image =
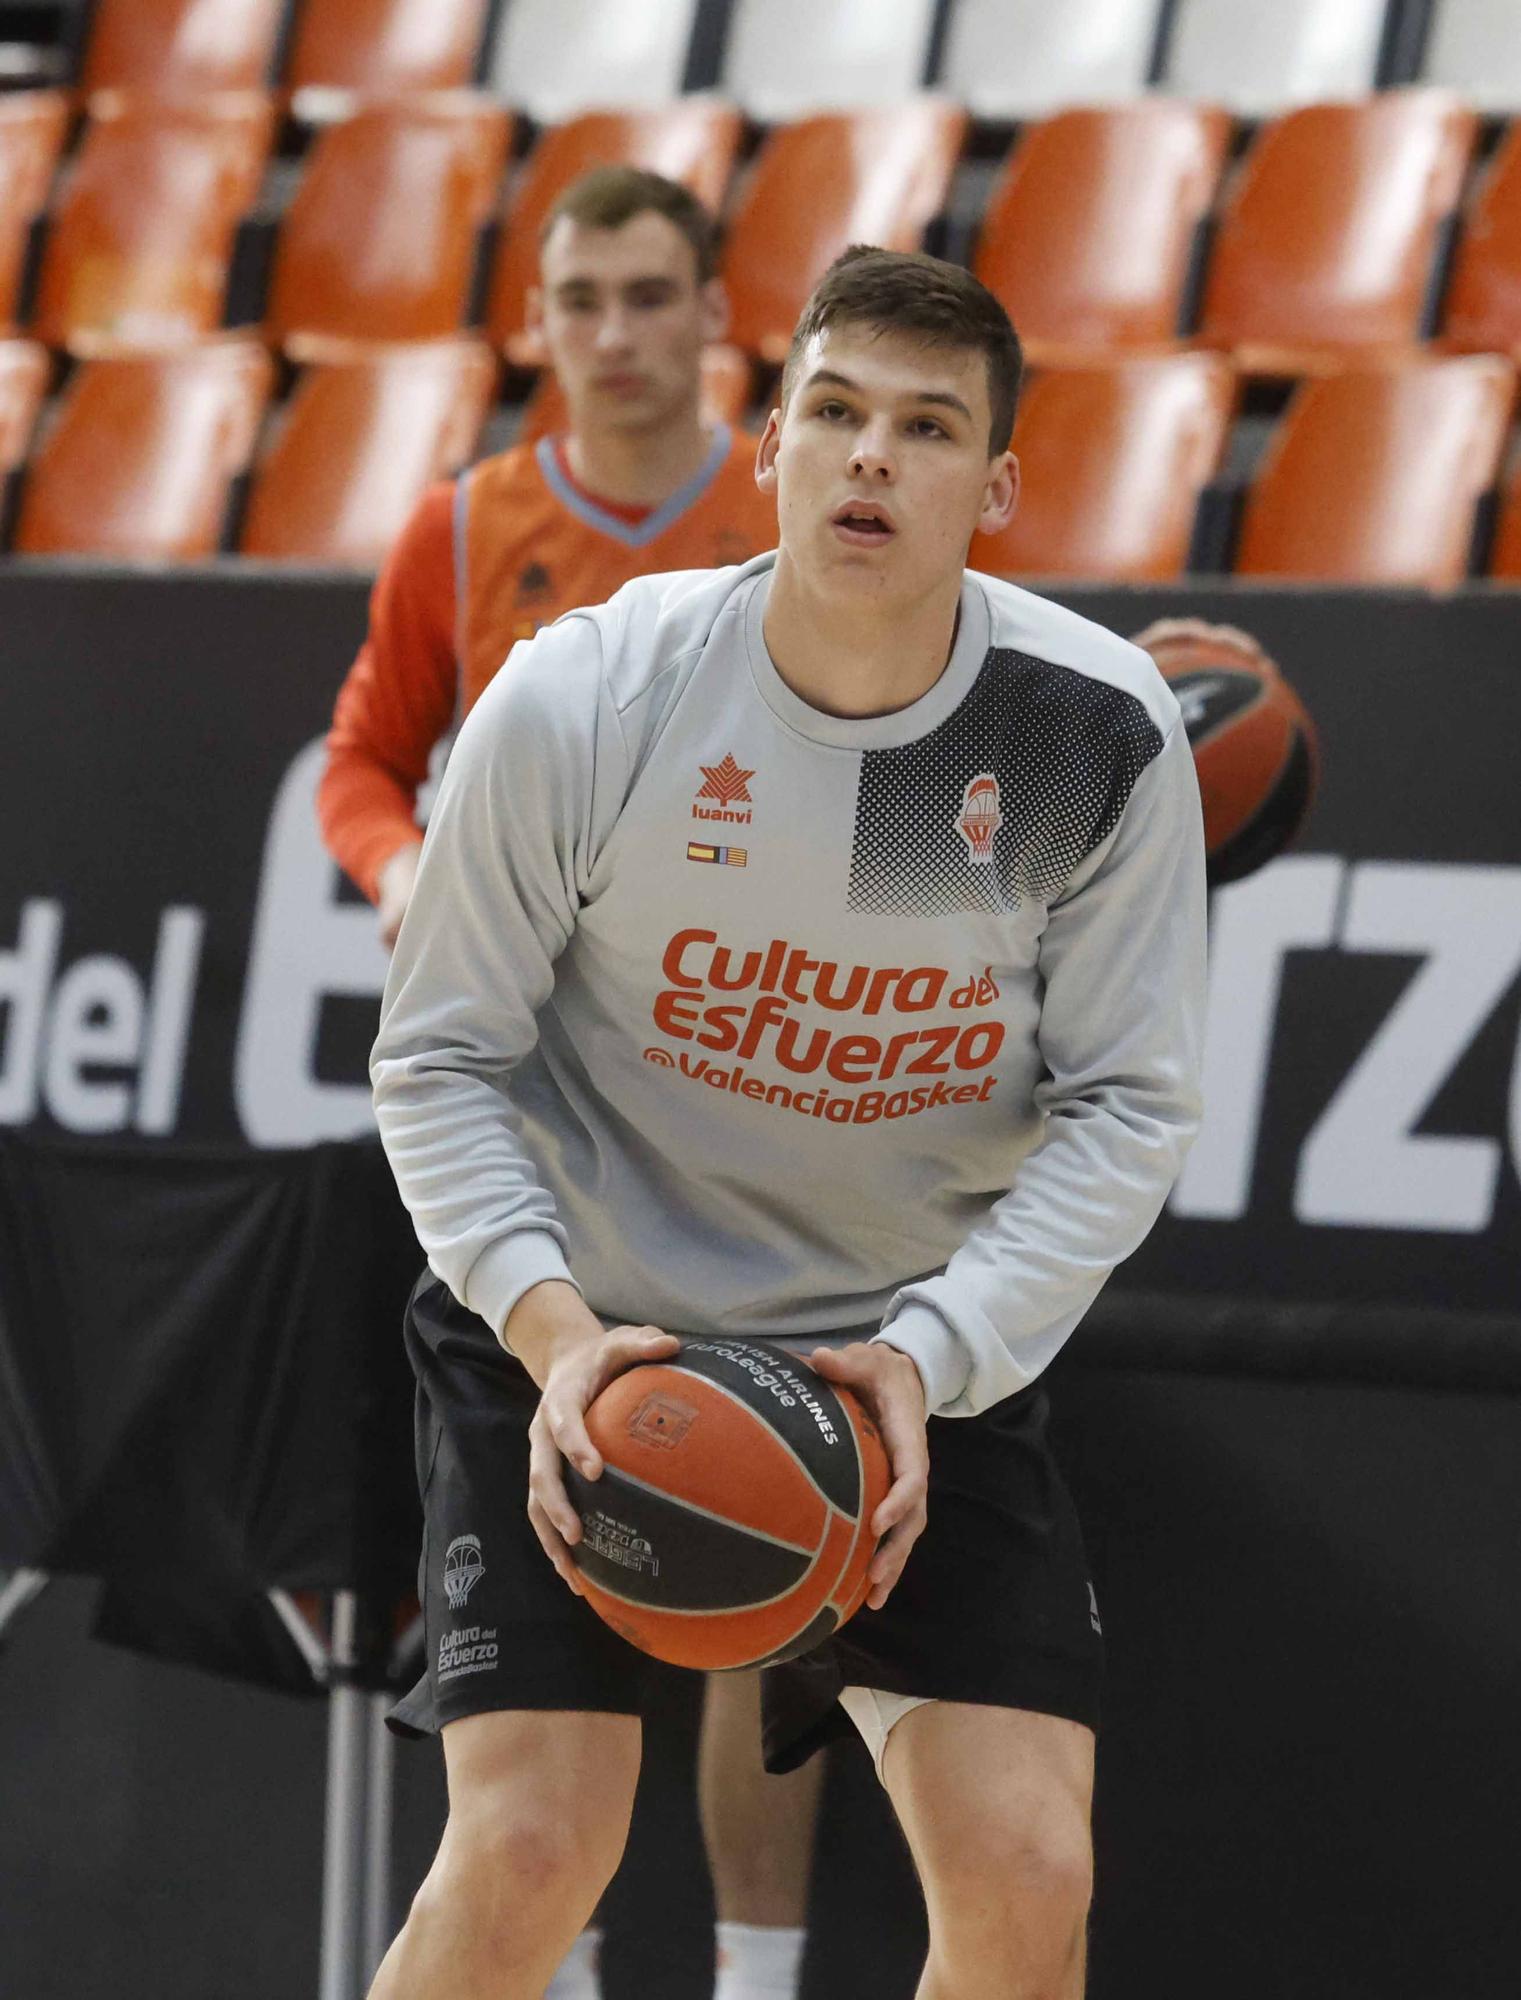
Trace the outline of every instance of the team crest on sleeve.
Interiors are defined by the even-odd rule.
[[[957,829],[966,844],[970,861],[975,864],[991,863],[994,853],[994,838],[1003,824],[1000,784],[996,775],[984,772],[968,780],[963,793]]]

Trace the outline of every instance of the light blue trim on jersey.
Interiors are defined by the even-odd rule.
[[[534,450],[543,479],[561,505],[588,526],[633,548],[644,547],[663,533],[704,496],[726,462],[732,439],[728,424],[717,423],[712,447],[695,475],[641,522],[631,523],[597,505],[581,493],[567,479],[558,461],[553,438],[542,438]]]

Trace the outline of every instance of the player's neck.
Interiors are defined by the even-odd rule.
[[[762,626],[767,649],[779,675],[798,697],[823,713],[843,717],[865,717],[897,711],[920,699],[936,684],[948,663],[957,631],[961,578],[959,570],[918,603],[869,607],[853,596],[845,600],[812,590],[783,550],[778,554]]]
[[[688,414],[645,431],[571,429],[564,440],[566,456],[572,476],[585,491],[621,506],[658,505],[697,475],[714,442],[694,407]]]

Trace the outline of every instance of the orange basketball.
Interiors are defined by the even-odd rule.
[[[874,1542],[869,1523],[891,1484],[888,1461],[878,1433],[855,1395],[830,1384],[788,1351],[768,1344],[716,1338],[687,1340],[675,1360],[637,1367],[614,1379],[587,1411],[587,1430],[605,1462],[601,1478],[591,1482],[565,1463],[566,1488],[582,1522],[583,1538],[573,1551],[591,1606],[619,1634],[648,1654],[691,1669],[724,1670],[772,1663],[812,1649],[842,1625],[863,1603]]]
[[[1215,887],[1253,873],[1289,845],[1301,827],[1314,797],[1318,772],[1318,747],[1314,725],[1293,687],[1253,639],[1235,629],[1181,620],[1164,622],[1139,635],[1180,702],[1200,784],[1210,885]]]

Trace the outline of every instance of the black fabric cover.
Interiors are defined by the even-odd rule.
[[[0,1132],[0,1565],[99,1576],[111,1587],[102,1629],[157,1651],[234,1671],[244,1658],[254,1678],[290,1686],[301,1679],[294,1648],[261,1600],[267,1590],[357,1589],[374,1603],[398,1602],[411,1587],[419,1532],[410,1456],[410,1380],[400,1342],[401,1312],[421,1259],[378,1144],[330,1144],[293,1152],[42,1141]]]

